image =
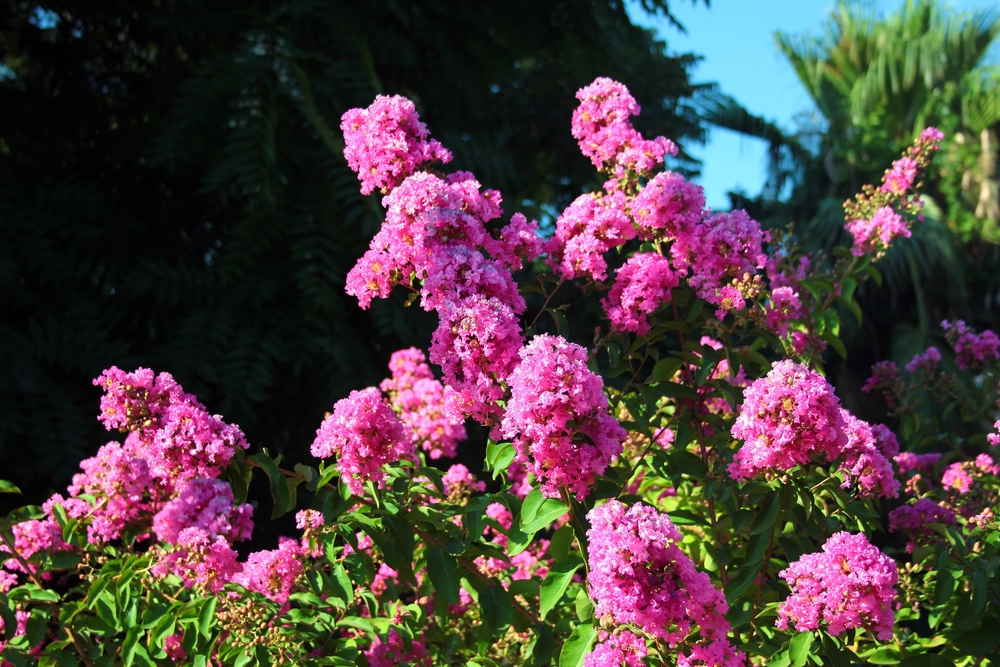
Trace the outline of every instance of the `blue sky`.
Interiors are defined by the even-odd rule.
[[[670,0],[670,10],[687,29],[686,36],[660,18],[653,18],[637,10],[634,0],[630,4],[630,13],[636,23],[656,29],[671,53],[691,52],[705,57],[693,72],[693,82],[718,82],[723,92],[732,96],[753,113],[775,122],[786,131],[794,129],[796,115],[813,113],[813,106],[790,66],[779,54],[773,38],[774,31],[820,35],[824,21],[836,4],[833,0],[712,0],[708,8],[702,0]],[[708,205],[715,209],[729,209],[726,191],[743,189],[749,194],[759,194],[765,175],[765,143],[713,127],[706,146],[689,146],[690,152],[703,161],[702,176],[698,182],[704,187]],[[962,10],[990,7],[990,0],[952,0],[951,5]],[[886,13],[899,7],[903,0],[874,0],[879,12]]]

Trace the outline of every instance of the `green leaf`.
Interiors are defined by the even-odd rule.
[[[21,494],[21,492],[19,488],[11,482],[4,480],[0,480],[0,493]]]
[[[665,382],[671,380],[676,372],[684,364],[683,360],[677,357],[668,357],[657,362],[653,368],[651,375],[653,379],[659,382]]]
[[[557,562],[563,560],[568,557],[570,548],[573,540],[573,530],[571,526],[564,525],[553,534],[550,540],[548,551],[551,557]]]
[[[744,564],[737,574],[726,583],[724,590],[727,601],[732,605],[754,582],[763,565],[762,560],[752,564]]]
[[[780,506],[780,495],[778,491],[769,491],[759,506],[763,510],[758,512],[751,526],[751,535],[759,535],[771,529],[775,522]]]
[[[578,625],[564,644],[560,653],[559,662],[559,667],[581,667],[584,663],[585,657],[596,640],[597,632],[591,623]]]
[[[592,601],[588,595],[585,588],[581,588],[575,600],[575,608],[578,619],[582,622],[590,621],[592,617],[594,606]]]
[[[213,597],[208,597],[204,604],[199,612],[198,621],[199,633],[207,638],[210,634],[211,627],[214,620],[214,616],[217,603],[217,598]]]
[[[488,586],[479,591],[479,603],[481,607],[484,622],[494,636],[499,636],[511,623],[513,612],[512,604],[506,590],[498,582]]]
[[[543,624],[534,628],[536,634],[533,640],[533,645],[531,649],[532,665],[540,666],[549,664],[551,660],[555,647],[555,641],[553,632],[550,626]]]
[[[547,527],[551,522],[567,513],[569,509],[567,505],[556,499],[547,498],[537,505],[533,502],[529,512],[529,500],[532,494],[529,494],[522,506],[521,523],[520,529],[527,534],[532,534],[543,528]],[[536,488],[531,493],[538,492],[538,498],[541,498],[540,490]]]
[[[288,486],[285,481],[285,476],[279,471],[275,462],[264,452],[247,457],[247,460],[255,462],[266,472],[270,482],[270,488],[274,504],[271,519],[276,519],[287,513],[290,499]]]
[[[570,583],[574,574],[583,564],[581,560],[574,558],[555,563],[548,572],[540,588],[540,616],[543,620],[562,598]]]
[[[458,604],[459,600],[460,579],[458,571],[458,562],[440,547],[434,547],[427,552],[427,563],[428,573],[436,591],[450,604]]]
[[[902,657],[898,648],[894,646],[883,646],[878,648],[869,655],[864,656],[866,661],[871,664],[880,665],[894,665],[899,663]]]
[[[388,515],[383,517],[383,526],[386,526],[391,534],[395,539],[396,543],[402,550],[404,556],[408,563],[412,563],[415,546],[414,536],[411,528],[404,520],[395,515]]]
[[[792,667],[803,667],[808,659],[814,638],[812,632],[800,632],[791,638],[789,645],[789,656]]]
[[[486,458],[489,468],[493,473],[494,478],[498,477],[500,473],[507,470],[516,453],[511,443],[507,442],[497,443],[490,440],[487,445]]]
[[[926,653],[918,655],[911,655],[899,663],[899,667],[954,667],[954,662],[939,655]]]
[[[994,617],[986,617],[979,628],[967,631],[956,635],[952,641],[953,646],[964,654],[974,656],[981,656],[995,651],[1000,645],[1000,622]]]
[[[342,599],[349,605],[354,602],[354,587],[342,563],[338,562],[334,566],[331,571],[330,583],[333,588],[336,595]]]

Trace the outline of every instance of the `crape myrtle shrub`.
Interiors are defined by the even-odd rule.
[[[681,142],[701,138],[687,74],[693,56],[666,56],[665,45],[629,22],[622,4],[593,0],[506,0],[502,2],[194,1],[32,1],[0,1],[0,286],[0,450],[6,470],[37,503],[69,482],[79,460],[94,455],[101,436],[91,412],[99,393],[89,382],[111,363],[130,369],[141,365],[170,371],[186,389],[242,427],[252,442],[304,461],[316,418],[351,389],[377,383],[393,349],[428,345],[435,321],[402,308],[399,296],[362,312],[344,292],[345,276],[382,222],[379,196],[362,196],[344,160],[339,116],[349,108],[368,105],[377,93],[404,94],[418,103],[455,156],[454,165],[474,173],[534,217],[544,204],[560,210],[588,183],[601,183],[566,131],[575,91],[602,72],[627,82],[646,109],[647,127]],[[649,0],[647,10],[666,10],[666,2]]]
[[[168,373],[108,367],[93,383],[103,390],[98,421],[128,435],[85,460],[66,492],[9,514],[1,527],[3,659],[12,665],[529,664],[585,665],[991,665],[999,655],[997,406],[1000,337],[943,321],[948,350],[929,348],[904,367],[878,363],[864,389],[883,396],[902,426],[898,433],[846,411],[822,372],[824,354],[843,352],[835,303],[859,316],[853,295],[860,280],[881,280],[875,263],[920,220],[919,182],[943,136],[929,127],[875,185],[844,204],[851,244],[826,257],[801,255],[793,237],[767,234],[744,211],[712,214],[700,189],[661,165],[678,148],[666,137],[647,138],[631,125],[640,108],[622,84],[602,77],[578,91],[571,133],[606,182],[564,208],[550,238],[467,171],[453,170],[450,147],[432,137],[407,98],[387,95],[342,115],[345,155],[364,192],[381,192],[385,220],[345,281],[362,310],[398,291],[437,322],[429,348],[393,352],[382,382],[339,399],[317,429],[308,462],[249,450],[242,429],[211,412]],[[265,549],[242,555],[236,548],[269,520],[245,500],[252,479],[268,480],[273,498],[272,520],[294,513],[297,531]],[[490,430],[482,480],[463,465],[434,466],[462,448],[467,418]],[[600,305],[606,317],[594,331],[574,332],[561,294],[576,291]],[[929,399],[979,427],[971,438],[952,435],[920,405]],[[542,308],[529,308],[524,294],[544,296]],[[555,332],[539,332],[541,318],[550,319]]]

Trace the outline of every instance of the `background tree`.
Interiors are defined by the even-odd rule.
[[[251,443],[302,459],[320,420],[336,399],[385,376],[389,352],[409,344],[427,345],[432,324],[385,301],[362,313],[343,292],[344,277],[382,220],[376,198],[357,195],[357,180],[344,161],[338,127],[343,110],[369,104],[376,94],[404,94],[417,101],[431,130],[455,153],[455,167],[471,169],[490,187],[503,191],[508,218],[516,209],[544,220],[595,177],[567,131],[576,90],[599,74],[625,81],[643,105],[642,129],[683,142],[702,139],[687,73],[694,56],[667,56],[664,44],[629,22],[622,3],[579,0],[488,2],[465,6],[430,0],[412,3],[370,2],[50,2],[43,5],[5,0],[0,21],[0,436],[0,454],[16,482],[39,491],[66,478],[100,441],[89,381],[111,362],[129,370],[141,365],[171,372],[211,408],[244,428]],[[647,0],[645,10],[669,13],[666,1]]]

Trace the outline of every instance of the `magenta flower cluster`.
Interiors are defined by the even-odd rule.
[[[609,413],[602,379],[588,368],[586,350],[557,336],[543,334],[536,337],[520,351],[521,362],[509,378],[511,393],[501,427],[501,434],[512,439],[517,453],[515,461],[525,463],[536,478],[544,494],[550,497],[559,497],[562,486],[582,500],[593,482],[620,453],[627,433]]]
[[[1000,357],[1000,339],[992,330],[985,330],[979,335],[966,326],[965,321],[959,320],[952,324],[947,319],[940,323],[946,334],[946,338],[954,351],[956,364],[963,370],[979,371],[997,362]]]
[[[819,552],[804,555],[779,574],[793,590],[788,598],[779,605],[777,627],[785,630],[791,625],[801,632],[816,630],[823,624],[831,635],[837,636],[850,629],[868,630],[884,641],[891,639],[895,620],[893,606],[898,578],[897,566],[894,561],[868,542],[864,535],[839,532],[830,537]]]
[[[616,500],[611,500],[590,511],[587,516],[591,526],[587,533],[589,541],[589,571],[587,581],[597,618],[609,617],[618,625],[632,624],[651,636],[666,642],[673,648],[685,642],[692,630],[699,630],[700,638],[693,646],[683,646],[678,655],[678,665],[705,665],[733,667],[744,664],[743,655],[732,647],[727,636],[731,629],[725,617],[729,607],[722,592],[714,587],[706,573],[698,571],[692,561],[680,547],[681,535],[668,516],[647,505],[639,504],[628,507]]]
[[[640,336],[646,335],[650,328],[648,316],[671,299],[671,290],[678,286],[679,280],[677,273],[673,270],[667,258],[655,253],[636,253],[620,268],[616,271],[616,280],[608,296],[602,303],[614,330],[632,332]]]
[[[950,509],[942,506],[928,498],[919,498],[914,504],[900,506],[889,513],[889,532],[904,532],[910,537],[905,549],[909,553],[913,553],[917,547],[935,541],[936,534],[930,526],[932,524],[953,525],[956,521],[956,513]]]
[[[643,659],[647,654],[647,647],[644,639],[628,630],[624,629],[608,636],[597,643],[591,652],[585,656],[584,667],[641,667],[645,665]]]
[[[379,96],[368,109],[352,109],[342,116],[341,128],[345,138],[345,156],[351,169],[358,173],[362,194],[368,194],[378,188],[384,193],[393,188],[422,165],[434,161],[451,162],[452,154],[435,140],[428,140],[428,131],[424,123],[420,121],[412,101],[400,96]]]
[[[874,427],[844,410],[829,383],[817,373],[794,361],[784,360],[775,364],[767,375],[751,383],[745,390],[742,409],[732,428],[732,436],[745,442],[729,467],[729,474],[741,481],[769,471],[786,471],[798,465],[805,465],[819,455],[830,461],[843,457],[840,469],[845,478],[844,486],[855,485],[861,497],[897,497],[900,485],[895,476],[889,459],[898,453],[898,443],[892,433],[883,427]]]
[[[380,386],[409,432],[414,446],[427,452],[431,459],[437,459],[443,456],[451,458],[456,455],[458,443],[467,437],[463,422],[446,414],[446,388],[434,377],[423,352],[416,348],[409,348],[392,354],[389,365],[391,377],[383,381]]]
[[[581,103],[573,113],[571,129],[573,137],[577,139],[581,150],[599,170],[607,171],[620,179],[627,171],[645,173],[662,163],[665,155],[677,155],[678,149],[674,143],[663,137],[648,140],[632,127],[629,117],[640,114],[640,107],[624,85],[608,78],[597,78],[593,83],[579,90],[575,96]]]
[[[360,391],[353,391],[348,397],[337,402],[332,413],[323,421],[311,446],[311,453],[318,458],[337,456],[336,465],[342,480],[355,495],[363,495],[365,482],[371,481],[379,488],[384,487],[385,473],[380,469],[386,464],[405,458],[413,459],[415,455],[413,442],[400,419],[384,399],[377,388],[371,387]]]

